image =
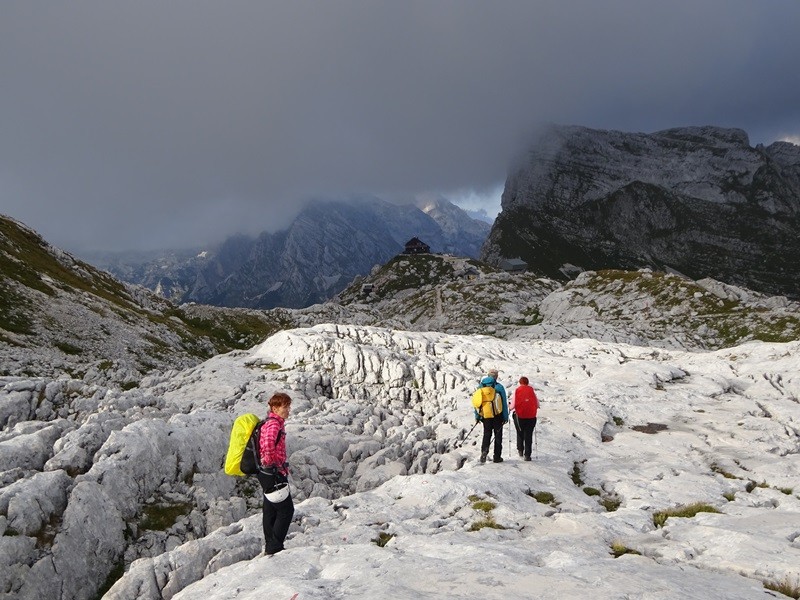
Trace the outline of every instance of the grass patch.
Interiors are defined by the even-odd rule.
[[[596,497],[599,504],[608,512],[613,512],[617,510],[621,504],[621,501],[618,496],[614,493],[604,495],[602,491],[596,488],[590,486],[586,486],[582,490],[587,496]]]
[[[51,549],[60,525],[60,517],[53,513],[48,520],[34,536],[36,540],[36,547],[40,549]]]
[[[125,570],[125,565],[124,560],[119,560],[114,566],[108,575],[105,581],[99,589],[95,598],[96,600],[100,600],[124,574]]]
[[[641,555],[639,551],[629,548],[620,542],[615,541],[610,545],[611,553],[616,559],[626,554]]]
[[[613,512],[617,510],[621,505],[621,501],[618,497],[606,496],[599,499],[599,503],[604,507],[607,512]]]
[[[486,500],[480,500],[472,502],[472,509],[482,511],[487,513],[494,509],[497,505],[493,502]]]
[[[374,543],[380,547],[385,547],[391,539],[395,538],[395,535],[384,532],[379,532],[378,537],[372,540]]]
[[[615,416],[613,416],[612,419],[616,426],[620,427],[624,425],[624,421],[621,417]]]
[[[143,507],[143,517],[139,525],[143,530],[164,531],[174,525],[178,518],[182,516],[187,515],[191,512],[192,506],[189,502],[169,505],[162,505],[154,504]]]
[[[55,342],[55,346],[59,349],[65,354],[73,356],[76,355],[80,355],[84,350],[67,342]]]
[[[650,434],[654,434],[668,429],[667,425],[658,423],[648,423],[645,425],[640,425],[632,426],[631,429],[635,431]]]
[[[691,518],[702,512],[713,513],[720,513],[722,512],[710,505],[701,503],[692,503],[694,504],[680,506],[675,508],[657,512],[653,514],[653,522],[656,527],[663,527],[666,521],[670,517],[674,517]]]
[[[784,487],[780,488],[776,488],[785,495],[791,495],[793,492],[793,488],[789,487]]]
[[[177,332],[187,344],[199,338],[208,338],[216,346],[218,351],[225,352],[232,350],[249,348],[277,332],[294,326],[293,317],[283,309],[275,309],[268,311],[249,311],[242,309],[231,309],[217,308],[202,316],[192,314],[192,308],[177,307],[164,312],[165,316],[177,318],[187,330]],[[272,369],[277,369],[281,367],[277,365]]]
[[[704,325],[712,332],[707,338],[713,347],[731,347],[747,340],[759,340],[767,342],[785,342],[797,339],[800,328],[800,319],[794,315],[775,316],[772,312],[746,306],[741,301],[720,299],[695,283],[686,281],[674,275],[657,272],[642,272],[603,270],[597,272],[587,286],[594,291],[619,297],[631,293],[644,293],[652,298],[657,312],[664,313],[678,304],[688,306],[690,313],[683,324],[689,330]],[[613,309],[599,314],[606,318],[619,318],[618,311]],[[655,326],[667,325],[659,321],[650,323]]]
[[[32,311],[29,301],[15,291],[10,286],[0,285],[0,328],[12,333],[27,335],[33,333],[33,322],[25,312]]]
[[[723,496],[727,501],[731,502],[735,500],[735,492],[725,492],[724,494],[723,492]]]
[[[470,526],[469,531],[472,532],[478,531],[484,528],[501,529],[502,531],[505,527],[495,522],[495,520],[490,516],[485,517],[485,518],[475,522]]]
[[[796,600],[800,598],[800,579],[791,580],[787,574],[780,582],[765,580],[763,582],[763,586],[767,589],[780,593]]]
[[[715,473],[722,475],[725,479],[738,479],[740,478],[727,471],[721,467],[716,463],[711,463],[711,470]]]
[[[484,499],[480,496],[472,494],[468,498],[472,504],[472,508],[477,511],[483,512],[485,516],[472,524],[468,531],[473,532],[485,528],[504,529],[506,528],[496,522],[490,513],[497,506],[496,503]]]
[[[570,474],[571,478],[573,482],[576,486],[582,486],[584,483],[582,476],[581,462],[575,461],[573,464],[573,468]]]
[[[72,260],[63,256],[60,258],[52,253],[52,249],[38,234],[7,219],[0,217],[0,274],[24,286],[54,297],[56,292],[53,287],[45,281],[45,277],[54,285],[70,293],[85,292],[131,311],[141,314],[146,313],[135,304],[124,285],[108,274],[98,270],[86,263],[77,259]]]
[[[526,494],[533,498],[538,502],[543,504],[547,504],[552,506],[556,506],[558,504],[555,500],[554,494],[544,491],[534,492],[530,490],[526,490]]]

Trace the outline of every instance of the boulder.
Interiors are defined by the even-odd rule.
[[[72,484],[72,479],[63,471],[39,472],[28,478],[19,480],[0,491],[0,514],[5,515],[7,519],[7,527],[18,534],[35,537],[51,521],[60,518],[66,508],[68,492]]]

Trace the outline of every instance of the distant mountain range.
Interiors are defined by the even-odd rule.
[[[438,331],[457,334],[488,334],[504,338],[524,334],[533,338],[599,337],[604,340],[692,348],[720,348],[750,340],[787,341],[800,337],[800,306],[783,298],[770,297],[710,280],[693,281],[660,272],[590,271],[565,284],[530,273],[507,273],[477,260],[443,254],[396,255],[353,282],[328,302],[300,309],[275,308],[262,310],[221,307],[192,303],[178,306],[143,287],[124,283],[48,243],[33,231],[12,219],[0,217],[0,376],[57,376],[67,374],[90,381],[133,384],[147,373],[191,366],[221,352],[249,348],[276,331],[325,323],[376,325],[411,331]]]
[[[314,201],[301,212],[287,230],[261,234],[255,238],[240,235],[229,238],[218,247],[202,251],[198,249],[155,253],[137,253],[94,255],[86,257],[89,261],[125,281],[142,285],[177,303],[191,302],[232,307],[267,308],[281,307],[300,308],[324,301],[343,289],[357,276],[362,276],[402,251],[406,242],[414,237],[420,238],[435,252],[477,257],[490,229],[488,222],[471,218],[465,211],[445,200],[435,200],[419,204],[395,204],[371,197],[344,201]]]
[[[647,134],[553,126],[535,143],[508,176],[502,198],[502,208],[480,257],[494,265],[505,258],[521,257],[539,274],[564,280],[583,270],[651,268],[678,272],[694,279],[709,277],[769,294],[800,298],[800,150],[800,146],[782,142],[751,147],[745,131],[712,127],[684,127]]]

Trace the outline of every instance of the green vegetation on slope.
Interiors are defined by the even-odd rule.
[[[764,306],[748,305],[738,300],[719,297],[694,281],[675,275],[661,272],[605,270],[595,273],[584,286],[591,292],[618,298],[619,302],[606,302],[603,309],[596,301],[593,305],[601,321],[632,320],[641,316],[641,311],[631,311],[630,299],[640,299],[648,316],[647,326],[667,338],[672,330],[682,330],[695,333],[709,342],[708,347],[730,347],[747,341],[786,342],[798,339],[800,335],[800,315],[792,314],[780,315]],[[572,282],[565,287],[571,288]]]

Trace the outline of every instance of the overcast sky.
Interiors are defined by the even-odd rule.
[[[196,246],[240,230],[251,233],[284,227],[308,198],[374,194],[391,200],[438,194],[473,207],[482,199],[496,213],[508,164],[542,121],[646,133],[674,126],[710,124],[743,128],[753,144],[800,137],[800,4],[797,0],[701,0],[407,1],[115,1],[5,0],[0,3],[0,212],[24,222],[55,244],[72,251]]]

